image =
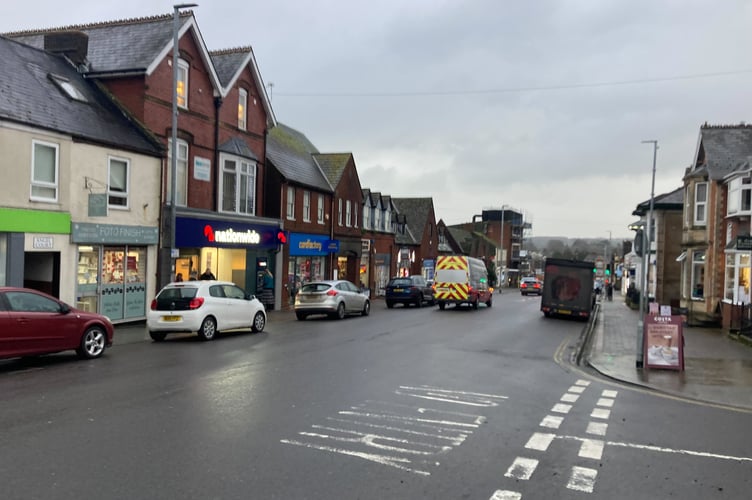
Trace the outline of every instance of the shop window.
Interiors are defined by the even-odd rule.
[[[37,141],[33,141],[31,183],[31,191],[30,195],[32,200],[56,202],[58,198],[58,192],[59,150],[59,146],[56,144]]]
[[[187,174],[188,168],[188,144],[185,140],[178,139],[177,144],[177,157],[176,180],[176,206],[187,206],[187,186],[188,178]],[[168,147],[167,187],[166,192],[168,203],[172,200],[171,195],[172,183],[171,178],[172,166],[172,140],[169,140]]]
[[[726,254],[726,267],[724,291],[724,299],[736,303],[750,303],[750,258],[749,254],[739,253]]]
[[[129,161],[117,158],[109,158],[109,165],[108,202],[109,207],[122,208],[128,208],[129,204],[128,196],[129,192]]]
[[[237,157],[230,157],[223,154],[221,159],[222,171],[222,175],[220,185],[222,204],[221,211],[240,214],[251,215],[255,214],[256,164]]]

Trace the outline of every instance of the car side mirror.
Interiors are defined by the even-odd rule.
[[[69,306],[65,304],[60,304],[60,307],[59,312],[64,315],[70,313],[71,310]]]

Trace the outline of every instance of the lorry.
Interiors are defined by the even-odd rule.
[[[487,267],[482,260],[468,256],[456,255],[443,255],[437,257],[434,280],[434,299],[439,306],[439,310],[444,310],[447,304],[454,304],[456,308],[461,305],[470,305],[474,310],[478,308],[479,303],[485,303],[487,307],[492,307],[492,289],[489,288]]]
[[[546,317],[557,316],[575,317],[585,320],[589,319],[595,304],[594,279],[594,262],[567,259],[547,258],[545,262],[543,290],[541,301],[541,310]]]

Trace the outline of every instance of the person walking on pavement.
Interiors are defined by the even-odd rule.
[[[273,275],[268,268],[264,270],[263,277],[262,296],[262,300],[267,310],[273,310],[274,304],[274,279]]]

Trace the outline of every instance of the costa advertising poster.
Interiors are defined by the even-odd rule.
[[[665,316],[657,315],[646,315],[644,323],[644,362],[646,367],[650,368],[669,369],[683,371],[684,365],[682,317],[678,315]]]

